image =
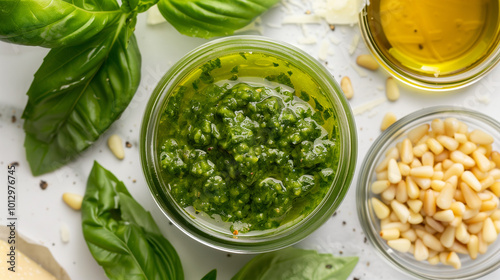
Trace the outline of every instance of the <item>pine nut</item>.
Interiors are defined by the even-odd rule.
[[[403,176],[408,176],[410,172],[410,166],[404,163],[400,162],[398,162],[398,166],[401,174]]]
[[[375,197],[372,197],[371,200],[373,209],[377,217],[382,220],[388,217],[390,213],[390,211],[389,207]]]
[[[399,99],[400,95],[399,89],[396,82],[392,77],[388,77],[386,81],[386,96],[389,101],[395,101]]]
[[[438,171],[435,169],[434,168],[434,173],[432,177],[430,178],[433,180],[443,180],[444,176],[444,173],[442,171]]]
[[[434,119],[431,123],[431,127],[433,132],[437,135],[441,135],[445,134],[445,127],[444,122],[440,119]]]
[[[482,187],[480,182],[477,179],[472,172],[468,171],[464,171],[461,176],[461,180],[471,187],[474,191],[478,192],[481,191]]]
[[[429,253],[428,249],[424,244],[422,240],[418,239],[415,242],[415,249],[414,256],[416,260],[421,261],[426,260],[428,257]]]
[[[422,157],[424,153],[428,151],[428,148],[426,144],[425,143],[423,144],[417,144],[417,145],[413,147],[413,152],[414,156],[418,157]]]
[[[493,222],[496,230],[499,235],[500,233],[500,221],[496,220]]]
[[[449,159],[446,159],[442,161],[442,165],[445,170],[448,170],[454,163],[453,161]]]
[[[419,198],[420,194],[420,190],[419,188],[413,179],[409,176],[406,178],[407,193],[409,198],[411,199],[415,199]]]
[[[481,145],[485,145],[492,144],[494,141],[493,137],[490,135],[481,130],[473,130],[469,135],[469,137],[470,141],[475,143],[476,144]]]
[[[468,142],[461,144],[458,150],[462,152],[467,155],[471,154],[471,153],[477,149],[477,145],[472,142],[468,141]]]
[[[447,257],[446,259],[446,263],[452,266],[456,269],[460,269],[461,267],[461,262],[458,256],[455,252],[450,252]]]
[[[471,189],[467,183],[461,182],[460,184],[460,188],[461,190],[467,206],[473,209],[479,209],[481,206],[482,202],[478,196],[476,192]]]
[[[463,122],[459,121],[459,127],[457,132],[463,134],[468,134],[469,128],[468,130],[468,125]]]
[[[400,203],[404,203],[407,202],[408,198],[407,189],[405,181],[401,180],[398,184],[396,188],[396,200],[400,202]]]
[[[412,144],[416,144],[419,140],[427,134],[430,126],[428,125],[430,124],[423,124],[416,127],[414,128],[408,132],[407,137],[411,142]]]
[[[451,222],[455,217],[453,211],[448,209],[448,210],[437,211],[433,216],[434,219],[441,222]]]
[[[395,159],[391,159],[388,164],[388,179],[390,183],[396,184],[403,179],[397,163]]]
[[[400,235],[400,233],[399,229],[395,228],[391,228],[389,229],[385,229],[380,231],[380,237],[386,240],[389,240],[398,239]]]
[[[456,163],[461,163],[464,167],[468,169],[473,167],[476,163],[475,160],[462,152],[458,150],[457,150],[450,153],[450,159]]]
[[[427,190],[425,192],[423,204],[423,209],[425,214],[430,217],[431,216],[435,214],[436,210],[436,202],[434,192],[433,190]]]
[[[497,203],[496,203],[491,200],[487,200],[489,201],[483,201],[483,205],[482,203],[480,210],[481,212],[485,212],[493,210],[497,208],[498,207]]]
[[[457,132],[459,127],[459,123],[457,119],[455,118],[446,118],[444,121],[445,135],[451,137]]]
[[[434,170],[437,172],[438,171],[442,172],[443,170],[442,166],[442,162],[438,162],[440,163],[436,163],[434,167]]]
[[[421,189],[426,190],[430,188],[431,184],[431,179],[427,178],[416,177],[412,177],[415,182]]]
[[[481,190],[484,190],[492,186],[495,182],[495,181],[492,176],[488,176],[488,177],[480,181],[481,186]]]
[[[395,228],[399,229],[400,232],[403,232],[409,230],[411,226],[409,225],[411,224],[407,223],[404,224],[400,222],[393,222],[386,224],[383,226],[381,226],[382,231],[384,229]]]
[[[436,161],[434,162],[441,162],[449,157],[449,152],[445,150],[444,151],[436,155],[434,160]],[[443,165],[443,170],[445,169]]]
[[[121,160],[124,159],[125,153],[123,144],[121,139],[119,135],[113,134],[108,139],[108,146],[111,151],[115,156],[116,158]]]
[[[461,222],[462,224],[462,217],[460,216],[456,216],[453,221],[452,220],[449,224],[449,226],[455,227],[456,228]]]
[[[477,150],[472,153],[472,156],[477,166],[482,172],[486,172],[490,170],[490,162],[489,160],[484,154],[480,153]]]
[[[350,78],[348,76],[344,76],[341,80],[341,88],[343,92],[345,97],[349,100],[353,98],[354,94],[354,92]]]
[[[490,172],[484,172],[480,170],[477,166],[476,166],[472,168],[471,171],[478,180],[482,180],[488,178],[486,177],[490,176]]]
[[[443,246],[447,248],[450,248],[453,244],[455,240],[455,227],[449,226],[448,226],[443,233],[440,238],[440,241]]]
[[[461,202],[466,203],[466,202],[463,195],[462,191],[459,189],[458,188],[455,192],[454,199],[457,201]]]
[[[390,247],[398,251],[405,253],[409,251],[411,246],[411,242],[407,239],[403,238],[399,238],[401,239],[389,240],[387,243]]]
[[[391,112],[389,112],[385,114],[382,120],[380,128],[382,132],[383,131],[384,131],[393,124],[397,121],[397,118],[395,114]]]
[[[467,142],[468,140],[466,135],[461,133],[456,133],[454,134],[454,138],[458,143],[462,144]]]
[[[408,223],[413,224],[419,224],[423,222],[423,216],[421,214],[410,211],[410,214],[408,218]]]
[[[490,216],[490,217],[493,221],[500,220],[500,209],[496,209]]]
[[[433,138],[429,138],[426,142],[427,145],[429,149],[430,150],[436,155],[437,155],[443,152],[444,150],[443,144],[442,146],[437,140]]]
[[[460,163],[454,163],[451,167],[446,170],[444,174],[443,180],[447,181],[450,177],[455,176],[460,177],[464,171],[464,166]]]
[[[427,260],[430,265],[435,265],[439,264],[440,260],[439,261],[439,257],[440,256],[436,255],[432,257],[429,257]]]
[[[420,200],[416,200],[417,199],[413,200],[409,200],[408,199],[407,204],[412,211],[416,213],[419,213],[422,208],[423,204],[424,203]]]
[[[431,188],[435,191],[441,192],[445,186],[447,184],[444,181],[440,180],[432,180],[431,183]]]
[[[482,233],[483,238],[486,243],[490,243],[494,242],[497,238],[497,234],[498,235],[494,224],[492,220],[488,217],[484,222]]]
[[[446,180],[446,183],[448,183],[455,187],[455,189],[458,185],[458,177],[456,176],[452,176]]]
[[[421,157],[421,159],[423,166],[430,166],[432,169],[434,165],[434,156],[432,152],[426,151]]]
[[[447,149],[447,150],[452,151],[456,150],[458,148],[459,144],[456,140],[448,136],[443,135],[439,135],[436,139],[441,145]]]
[[[414,158],[410,165],[410,169],[413,168],[422,166],[421,162],[418,160],[420,159]]]
[[[387,170],[379,172],[376,172],[376,179],[379,180],[387,180],[388,178],[387,174]]]
[[[460,242],[464,244],[466,244],[469,242],[470,236],[469,232],[467,230],[465,223],[461,223],[460,225],[456,227],[455,236],[456,239]]]
[[[375,194],[379,194],[386,190],[390,185],[390,182],[387,180],[380,180],[373,182],[371,187],[371,191]]]
[[[500,181],[496,181],[496,182],[488,188],[498,197],[500,197]]]
[[[467,245],[468,252],[471,259],[476,259],[478,255],[479,245],[478,239],[477,235],[471,235],[470,238],[469,242]]]
[[[470,234],[477,234],[482,231],[484,223],[485,222],[478,222],[476,223],[468,224],[467,229]]]
[[[415,230],[411,229],[410,229],[406,231],[401,233],[401,237],[405,238],[412,242],[415,242],[417,238],[417,236]]]
[[[497,167],[500,167],[500,153],[496,151],[493,151],[491,154],[492,161],[494,162]]]
[[[424,166],[412,168],[410,171],[410,175],[416,177],[431,178],[434,172],[434,170],[432,166],[425,166],[424,164]]]
[[[425,224],[432,228],[436,231],[441,233],[442,232],[444,231],[444,226],[439,222],[435,220],[430,216],[426,216],[425,219]]]
[[[381,197],[387,201],[391,201],[395,198],[396,192],[396,187],[394,185],[390,185],[385,191],[381,193]]]
[[[444,248],[439,239],[434,236],[435,235],[429,234],[425,234],[422,240],[424,244],[425,245],[430,249],[440,252],[444,250]]]
[[[481,254],[485,254],[487,251],[488,244],[485,242],[482,236],[482,232],[480,232],[477,234],[478,240],[478,252]]]
[[[474,217],[479,214],[479,209],[473,209],[466,207],[466,209],[462,217],[463,217],[463,220],[468,220]]]
[[[423,145],[421,144],[426,144],[427,139],[431,138],[429,137],[434,135],[429,132],[428,136],[427,134],[421,137],[414,145],[414,146]]]
[[[493,169],[489,171],[489,175],[490,175],[496,180],[500,180],[500,169],[496,168]]]
[[[449,265],[447,263],[447,257],[449,253],[448,251],[443,251],[445,252],[440,252],[438,255],[439,258],[441,263],[445,265]]]
[[[463,216],[465,212],[466,208],[464,204],[462,202],[456,201],[454,202],[452,202],[449,208],[451,210],[452,210],[455,216]],[[446,209],[448,208],[444,208],[442,209]],[[438,205],[439,207],[439,204]]]
[[[401,154],[400,152],[401,157],[401,161],[404,163],[409,164],[412,162],[414,157],[413,152],[413,147],[411,141],[407,138],[404,140],[403,140],[401,148]]]
[[[369,54],[362,54],[357,57],[356,62],[358,65],[369,70],[377,70],[379,66],[379,65],[375,59]]]
[[[83,197],[82,195],[71,193],[63,193],[62,198],[65,203],[70,207],[75,210],[80,210],[82,205]]]
[[[403,204],[395,200],[394,199],[391,203],[391,207],[392,209],[399,219],[403,224],[407,222],[410,215],[410,212],[407,207]]]

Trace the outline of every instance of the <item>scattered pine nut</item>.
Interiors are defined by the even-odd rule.
[[[389,101],[395,101],[399,99],[400,95],[399,89],[394,78],[390,77],[386,79],[386,96]]]
[[[81,195],[72,193],[64,193],[62,197],[63,200],[68,206],[77,211],[81,209],[83,198]]]
[[[409,131],[406,137],[385,153],[385,157],[380,162],[375,169],[377,181],[372,182],[371,191],[381,198],[371,197],[374,213],[380,219],[381,227],[380,236],[387,241],[388,246],[399,252],[413,254],[416,260],[427,261],[434,265],[440,263],[459,269],[463,266],[457,254],[466,254],[473,260],[487,251],[489,245],[497,241],[500,230],[500,153],[493,150],[493,137],[482,130],[469,130],[468,125],[455,118],[448,118],[444,120],[437,119],[428,124],[422,124]],[[381,125],[381,130],[387,129],[396,118],[387,113]]]
[[[108,146],[112,152],[115,156],[117,158],[121,160],[124,159],[125,153],[122,140],[119,135],[113,134],[115,135],[111,135],[108,139]]]
[[[397,121],[397,118],[395,114],[391,112],[389,112],[385,114],[382,120],[381,127],[379,128],[383,131],[385,130]]]
[[[344,76],[341,80],[341,88],[345,96],[348,100],[352,99],[354,95],[354,92],[350,78],[348,76]]]
[[[379,68],[379,64],[377,62],[371,55],[367,54],[362,54],[357,57],[356,62],[358,65],[362,67],[373,71],[378,69]]]

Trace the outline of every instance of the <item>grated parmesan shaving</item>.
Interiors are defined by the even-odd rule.
[[[376,107],[382,104],[387,100],[385,97],[381,97],[381,98],[371,101],[356,107],[353,110],[354,115],[359,115],[371,110]]]
[[[317,15],[312,14],[308,15],[293,15],[284,17],[283,21],[281,22],[284,24],[318,24],[322,23],[322,18]]]
[[[325,61],[327,58],[329,48],[329,44],[327,40],[323,40],[320,46],[320,48],[318,54],[318,58],[323,61]]]
[[[333,44],[338,45],[341,41],[339,38],[334,35],[331,35],[330,38],[330,40]]]
[[[360,37],[358,34],[354,34],[353,38],[352,39],[351,43],[349,47],[349,54],[352,55],[355,51],[359,43]]]
[[[273,28],[277,28],[277,29],[282,27],[283,26],[279,23],[272,23],[266,22],[266,26]]]
[[[313,2],[313,9],[314,13],[322,17],[330,24],[354,24],[358,22],[358,14],[366,4],[366,0],[317,0]]]
[[[307,37],[303,37],[298,39],[298,42],[299,44],[308,45],[316,44],[317,42],[317,38],[313,36],[309,36]]]

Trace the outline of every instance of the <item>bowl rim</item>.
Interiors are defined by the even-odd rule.
[[[328,70],[315,59],[304,51],[287,43],[261,36],[243,35],[221,38],[201,45],[185,55],[167,71],[154,90],[148,102],[142,122],[140,143],[141,165],[151,194],[155,202],[168,219],[187,235],[201,243],[213,248],[234,253],[258,253],[276,250],[295,244],[306,237],[327,220],[339,206],[345,197],[353,178],[357,155],[357,133],[353,113],[339,86]],[[260,51],[267,54],[274,53],[278,57],[283,58],[278,53],[286,51],[289,56],[294,58],[293,62],[298,64],[307,62],[307,69],[299,68],[310,75],[319,83],[326,86],[325,95],[333,107],[339,120],[337,124],[339,130],[341,145],[340,151],[343,162],[339,162],[338,173],[345,176],[336,176],[325,199],[310,213],[299,222],[281,231],[272,238],[263,241],[244,243],[241,238],[236,239],[229,235],[224,238],[218,238],[214,235],[199,229],[190,222],[186,222],[177,215],[174,207],[161,200],[167,196],[157,191],[161,183],[154,165],[154,141],[156,136],[155,125],[158,119],[157,114],[169,95],[169,88],[176,85],[183,77],[193,69],[193,61],[204,60],[195,64],[198,66],[210,59],[223,55],[220,50],[226,47],[225,54],[237,52],[228,47],[237,44],[241,45],[245,42],[247,52],[249,47],[255,52]],[[340,188],[336,196],[331,195],[333,191],[333,186]],[[311,75],[313,70],[319,73]],[[262,49],[257,49],[260,43]],[[338,124],[343,120],[345,124]],[[297,229],[294,225],[301,225]],[[286,235],[280,236],[283,231]],[[212,57],[205,54],[211,53]],[[322,81],[318,81],[321,77]]]
[[[381,154],[400,140],[402,138],[394,138],[391,142],[391,138],[396,135],[402,136],[407,131],[422,123],[416,123],[423,118],[435,116],[437,119],[439,115],[448,114],[455,114],[468,117],[488,126],[500,133],[500,122],[489,116],[477,111],[458,106],[434,106],[421,109],[411,113],[402,118],[392,125],[378,136],[370,147],[361,163],[356,189],[356,199],[358,219],[365,234],[370,243],[375,249],[376,253],[389,265],[414,278],[430,280],[439,279],[475,279],[490,273],[500,268],[500,261],[492,263],[490,266],[473,275],[454,275],[449,278],[445,278],[441,276],[434,277],[426,275],[419,274],[419,271],[412,270],[401,263],[398,254],[390,254],[380,245],[383,241],[377,233],[373,232],[373,223],[369,201],[370,196],[369,183],[373,181],[373,167],[377,162],[376,160]],[[500,258],[500,248],[494,256]],[[425,263],[412,259],[411,262]]]
[[[455,90],[463,88],[473,84],[481,79],[487,74],[493,70],[500,61],[500,39],[498,41],[489,54],[484,60],[470,69],[457,75],[449,75],[445,77],[455,77],[457,78],[448,80],[438,77],[429,77],[415,74],[413,75],[407,74],[407,70],[398,67],[385,58],[377,44],[375,43],[372,35],[369,31],[368,16],[368,6],[371,3],[367,3],[359,14],[358,20],[360,32],[364,42],[372,55],[385,70],[392,76],[403,83],[412,87],[427,91],[436,92],[443,92]],[[500,38],[500,34],[496,36]]]

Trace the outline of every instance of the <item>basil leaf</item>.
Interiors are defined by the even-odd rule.
[[[315,280],[328,279],[343,280],[348,278],[358,261],[358,257],[335,257],[330,254],[319,254],[313,250],[304,250],[291,247],[285,249],[269,253],[261,254],[255,257],[246,264],[231,280],[253,279],[252,280],[266,279],[281,280],[292,279]]]
[[[184,279],[183,272],[180,260],[173,246],[161,234],[150,213],[143,209],[132,197],[123,183],[116,178],[112,173],[105,169],[95,161],[88,179],[86,192],[82,204],[82,224],[83,234],[90,251],[94,258],[104,269],[109,279]],[[141,219],[149,220],[145,224]]]
[[[164,18],[171,24],[181,33],[185,35],[206,38],[217,36],[232,35],[234,31],[243,27],[249,24],[258,16],[272,6],[280,1],[278,0],[159,0],[158,7]]]
[[[119,20],[122,13],[118,5],[115,0],[97,1],[99,0],[74,1],[52,0],[7,0],[0,3],[0,40],[7,42],[18,44],[48,47],[52,48],[57,47],[75,45],[80,44],[97,35],[107,27],[113,25]]]
[[[139,14],[140,13],[147,11],[151,6],[155,5],[158,1],[159,0],[123,0],[122,2],[122,6],[121,8],[126,12],[132,11],[136,10]]]
[[[217,273],[216,269],[213,269],[213,270],[206,274],[201,280],[216,280]]]
[[[25,145],[27,156],[32,172],[35,176],[55,170],[73,159],[82,151],[88,147],[116,120],[128,105],[136,91],[140,81],[140,68],[141,62],[140,53],[134,36],[129,37],[129,28],[122,24],[107,29],[91,40],[82,45],[52,49],[45,58],[41,66],[35,75],[34,80],[28,92],[29,99],[23,115],[25,120],[24,127],[26,134]]]

